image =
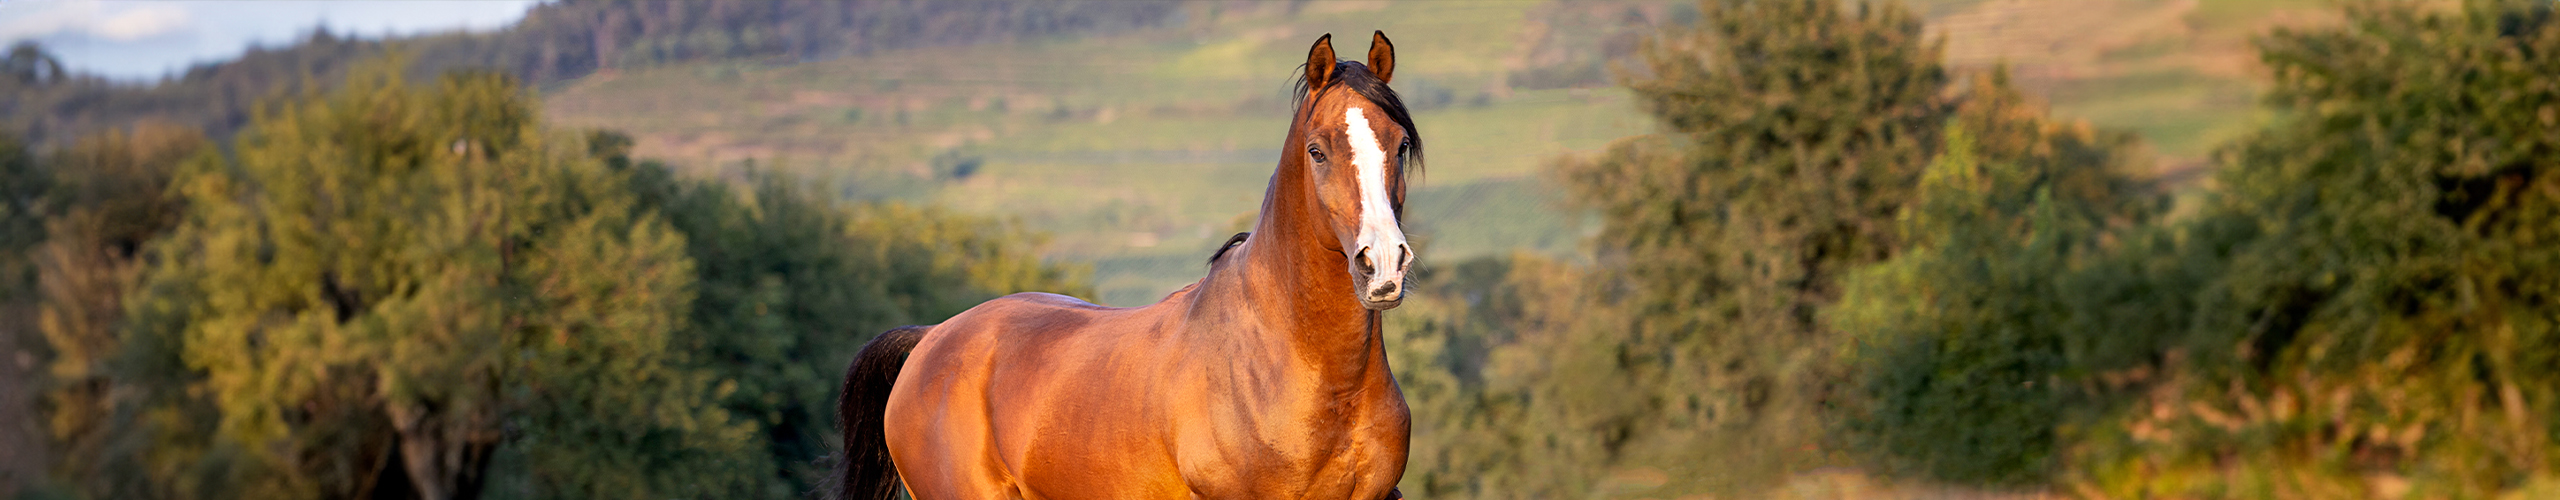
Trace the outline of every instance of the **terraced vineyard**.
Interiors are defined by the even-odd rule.
[[[1051,258],[1092,263],[1101,303],[1141,304],[1195,279],[1210,248],[1247,224],[1276,157],[1285,120],[1289,74],[1315,35],[1330,32],[1353,40],[1375,28],[1399,41],[1398,88],[1414,106],[1431,155],[1409,217],[1428,263],[1523,250],[1573,256],[1585,231],[1540,172],[1554,157],[1597,150],[1613,139],[1650,132],[1651,126],[1601,70],[1606,54],[1630,51],[1635,34],[1697,13],[1685,2],[1350,2],[1194,4],[1170,27],[1081,39],[897,51],[784,65],[728,61],[603,73],[556,87],[545,98],[551,118],[565,125],[617,128],[638,136],[640,154],[672,161],[697,174],[731,176],[750,168],[790,170],[833,181],[849,197],[930,202],[1013,219],[1051,233]],[[2254,67],[2247,40],[2270,25],[2322,22],[2315,1],[1917,1],[1957,67],[1976,71],[2006,61],[2023,84],[2049,97],[2060,115],[2139,131],[2156,145],[2165,190],[2193,184],[2213,143],[2253,124]],[[1366,48],[1357,41],[1339,46],[1349,55]]]
[[[1401,43],[1397,86],[1413,106],[1429,145],[1428,172],[1414,194],[1413,228],[1434,261],[1526,249],[1560,254],[1575,248],[1574,219],[1536,177],[1544,161],[1648,130],[1622,94],[1598,79],[1583,88],[1513,90],[1506,84],[1533,13],[1551,14],[1557,7],[1533,2],[1436,2],[1401,4],[1316,2],[1293,14],[1280,5],[1249,4],[1237,9],[1195,8],[1200,19],[1180,28],[1035,45],[999,45],[893,52],[858,58],[775,67],[741,64],[679,66],[595,76],[554,91],[547,101],[553,117],[568,125],[614,127],[637,135],[641,154],[675,161],[707,175],[735,175],[746,162],[838,180],[849,196],[924,201],[1013,218],[1056,235],[1049,249],[1054,258],[1093,263],[1102,303],[1142,304],[1195,279],[1210,248],[1247,224],[1275,162],[1287,118],[1287,80],[1316,34],[1331,32],[1355,41],[1369,29],[1382,29]],[[1363,42],[1343,44],[1346,55],[1366,49]],[[1633,6],[1662,13],[1670,6],[1658,3]]]

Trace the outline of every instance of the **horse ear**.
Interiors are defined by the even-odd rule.
[[[1394,49],[1391,43],[1382,30],[1373,32],[1373,38],[1371,47],[1369,51],[1367,66],[1382,83],[1391,82],[1391,75],[1394,68]]]
[[[1311,92],[1323,89],[1330,80],[1335,66],[1335,52],[1330,43],[1330,36],[1328,32],[1315,42],[1309,53],[1305,71],[1305,75],[1307,79],[1307,88]]]

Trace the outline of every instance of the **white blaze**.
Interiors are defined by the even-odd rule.
[[[1372,283],[1361,284],[1362,294],[1381,283],[1401,282],[1405,263],[1411,258],[1404,236],[1396,219],[1387,185],[1385,166],[1388,155],[1378,140],[1376,132],[1359,107],[1349,107],[1345,115],[1354,166],[1360,191],[1361,220],[1354,253],[1364,249],[1370,251],[1364,256],[1376,273],[1370,277]]]
[[[1391,202],[1387,189],[1384,169],[1387,156],[1378,140],[1374,129],[1364,115],[1363,108],[1351,107],[1346,110],[1345,120],[1349,127],[1349,138],[1353,155],[1352,162],[1356,169],[1359,186],[1364,233],[1373,228],[1395,231],[1397,227],[1394,222]],[[1381,221],[1385,222],[1383,226],[1372,226]]]

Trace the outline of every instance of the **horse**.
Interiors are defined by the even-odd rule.
[[[990,300],[937,324],[890,329],[865,345],[847,371],[838,408],[843,447],[830,474],[829,496],[844,499],[889,499],[902,487],[916,498],[1397,498],[1410,438],[1410,416],[1383,349],[1381,314],[1401,303],[1414,253],[1400,225],[1408,169],[1419,171],[1423,144],[1404,105],[1387,85],[1395,68],[1393,45],[1375,31],[1366,63],[1336,60],[1329,33],[1316,41],[1293,83],[1294,115],[1252,231],[1219,248],[1205,277],[1148,306],[1115,309],[1056,294],[1021,293]]]

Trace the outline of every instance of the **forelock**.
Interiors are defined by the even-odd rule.
[[[1310,99],[1340,89],[1348,89],[1376,106],[1392,122],[1401,127],[1410,143],[1397,175],[1401,179],[1421,170],[1423,161],[1423,140],[1412,120],[1408,109],[1397,94],[1362,63],[1357,61],[1338,61],[1327,84],[1322,88],[1310,89],[1305,74],[1307,68],[1302,64],[1293,80],[1292,104],[1302,119],[1308,118]]]

